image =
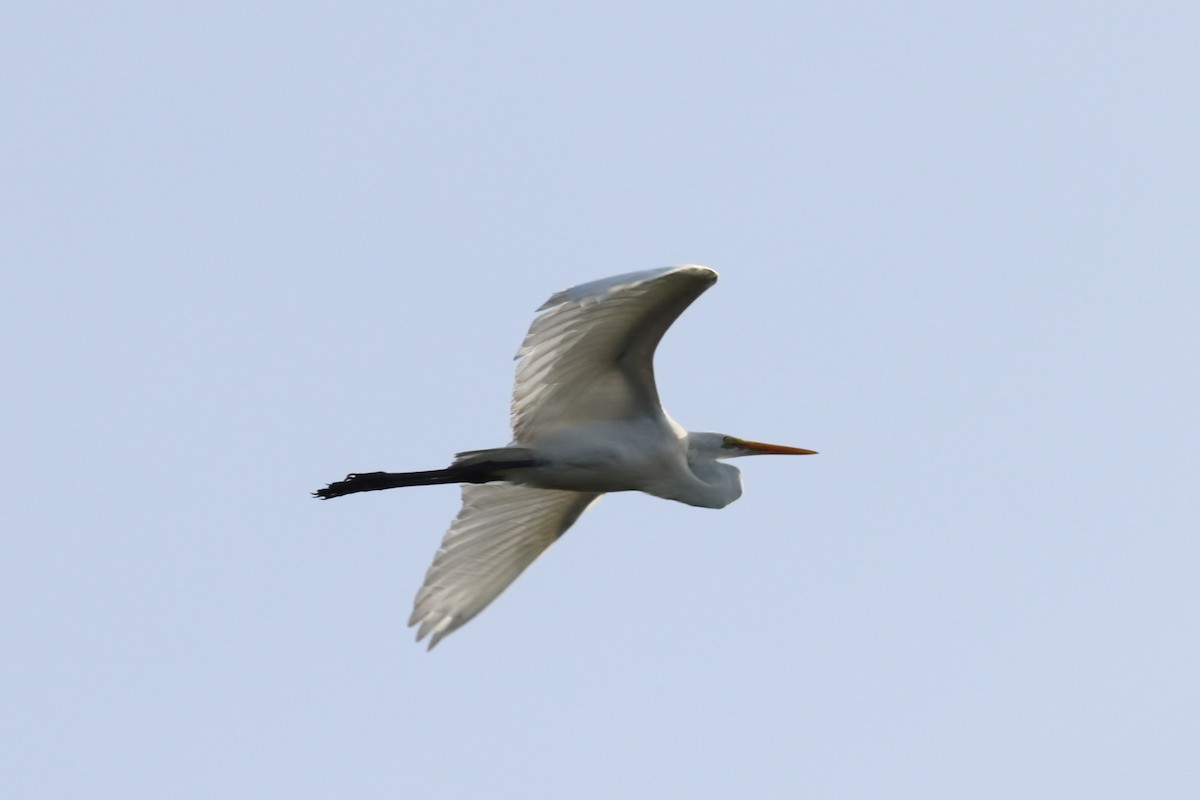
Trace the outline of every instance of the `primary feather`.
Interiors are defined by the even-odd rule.
[[[533,488],[505,483],[463,486],[461,510],[445,536],[415,600],[409,626],[418,625],[417,641],[432,633],[430,648],[479,613],[506,588],[598,498],[599,494]]]

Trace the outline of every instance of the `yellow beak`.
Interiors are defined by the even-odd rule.
[[[754,454],[806,455],[817,454],[817,451],[806,449],[748,441],[743,441],[743,445]]]

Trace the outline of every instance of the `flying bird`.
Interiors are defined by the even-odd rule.
[[[460,452],[448,468],[428,471],[355,473],[314,493],[323,500],[358,492],[408,486],[462,483],[462,507],[443,540],[416,598],[408,626],[417,626],[417,642],[430,635],[429,649],[481,612],[605,492],[636,491],[704,508],[723,508],[743,494],[739,469],[723,461],[734,457],[763,454],[805,455],[813,450],[761,443],[714,432],[689,432],[669,417],[660,404],[653,368],[653,355],[666,330],[698,296],[717,281],[717,272],[704,266],[686,265],[629,273],[580,285],[553,295],[539,310],[516,356],[516,378],[511,408],[512,442],[506,447]]]

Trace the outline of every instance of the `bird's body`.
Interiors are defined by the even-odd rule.
[[[741,495],[740,475],[737,469],[724,464],[728,473],[697,474],[691,454],[703,444],[696,434],[689,434],[668,418],[664,420],[640,420],[596,423],[567,431],[553,432],[535,441],[530,449],[545,466],[530,466],[509,479],[513,482],[538,488],[603,492],[637,491],[701,507],[723,508]]]
[[[377,489],[456,482],[463,483],[463,507],[446,535],[416,599],[409,625],[418,625],[418,641],[432,632],[430,647],[485,608],[602,493],[637,491],[697,506],[720,509],[742,495],[740,471],[720,459],[751,454],[807,454],[813,451],[745,441],[718,433],[690,433],[672,420],[661,407],[653,373],[653,355],[662,335],[683,310],[718,278],[713,269],[689,265],[627,274],[585,284],[555,294],[540,309],[519,351],[512,409],[513,441],[506,447],[463,452],[447,469],[412,473],[359,473],[315,493],[322,499]]]

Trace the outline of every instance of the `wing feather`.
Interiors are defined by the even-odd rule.
[[[561,427],[596,421],[629,419],[649,414],[662,415],[653,369],[653,355],[665,331],[699,295],[717,280],[716,272],[704,266],[687,265],[626,274],[582,285],[554,294],[539,310],[519,351],[511,413],[515,443],[526,445],[542,433]]]
[[[418,626],[417,641],[431,633],[430,650],[444,637],[472,619],[498,596],[547,548],[568,529],[599,494],[539,489],[504,483],[464,485],[462,491],[463,504],[457,517],[446,534],[414,602],[414,608],[408,624]]]

